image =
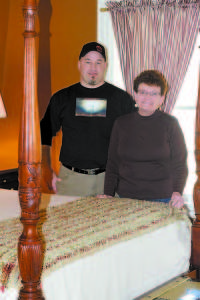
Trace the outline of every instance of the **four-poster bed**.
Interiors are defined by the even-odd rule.
[[[187,272],[189,268],[190,256],[190,223],[185,213],[177,210],[171,211],[167,204],[140,203],[136,200],[124,199],[119,200],[109,199],[65,197],[54,195],[40,195],[40,181],[41,157],[39,119],[37,103],[35,37],[35,18],[37,11],[36,0],[25,0],[23,8],[25,24],[24,40],[25,44],[24,67],[24,94],[22,116],[19,143],[19,196],[21,211],[21,225],[17,217],[19,210],[18,206],[14,213],[4,211],[4,217],[0,219],[0,225],[5,234],[7,248],[1,254],[2,259],[0,263],[2,274],[0,278],[2,293],[8,292],[10,299],[54,299],[88,299],[104,300],[115,299],[133,299],[175,277]],[[200,179],[198,173],[198,179],[194,189],[194,202],[196,213],[196,220],[193,225],[192,234],[192,266],[197,270],[197,275],[199,279],[200,255],[200,199]],[[198,171],[200,162],[199,150],[200,146],[199,142],[200,122],[198,113],[200,103],[197,107],[196,158]],[[18,266],[15,259],[15,243],[13,234],[22,232],[18,242]],[[11,203],[16,202],[17,192],[11,190],[8,194],[8,199],[13,198]],[[54,235],[59,230],[59,239],[55,245]],[[9,287],[14,294],[13,298],[9,295]],[[42,280],[42,286],[40,281],[43,273],[47,274]],[[5,197],[4,191],[0,189],[0,194]],[[17,296],[18,288],[21,281],[19,296]],[[163,252],[169,243],[166,254]],[[137,275],[131,275],[134,270]],[[170,256],[170,261],[165,258]],[[4,243],[2,238],[1,247]],[[145,271],[141,270],[146,266]]]

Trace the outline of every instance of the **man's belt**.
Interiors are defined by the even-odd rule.
[[[100,173],[105,172],[105,169],[100,168],[90,169],[81,169],[74,167],[73,167],[63,164],[63,166],[75,172],[83,174],[92,175],[96,175]]]

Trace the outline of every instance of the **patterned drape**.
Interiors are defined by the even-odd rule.
[[[120,57],[121,68],[127,91],[133,95],[133,79],[142,71],[146,69],[157,69],[165,75],[169,85],[169,89],[165,102],[163,106],[163,110],[170,113],[173,108],[187,69],[199,30],[200,21],[199,14],[200,0],[140,0],[130,1],[124,0],[119,2],[113,1],[105,2],[111,14],[115,35]]]

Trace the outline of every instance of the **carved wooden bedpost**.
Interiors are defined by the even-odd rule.
[[[196,125],[195,140],[196,150],[195,148],[196,166],[197,180],[194,187],[194,204],[196,219],[193,225],[192,230],[192,256],[191,263],[193,267],[197,270],[196,273],[197,280],[200,281],[200,228],[200,61],[199,63],[199,86],[197,103],[196,110]]]
[[[21,221],[23,225],[23,231],[18,243],[18,258],[21,277],[23,286],[20,291],[19,297],[18,299],[34,300],[43,299],[42,292],[40,286],[40,277],[42,269],[43,259],[43,252],[42,241],[38,235],[37,226],[39,219],[39,205],[41,194],[40,190],[41,158],[41,148],[39,118],[37,98],[36,57],[35,41],[36,37],[35,26],[35,17],[37,13],[37,9],[36,0],[25,0],[23,6],[24,22],[25,26],[24,37],[24,88],[22,114],[21,125],[19,139],[19,151],[18,155],[19,161],[19,197],[21,209]]]

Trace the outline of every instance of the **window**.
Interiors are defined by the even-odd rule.
[[[187,72],[176,102],[175,106],[172,112],[172,115],[176,116],[179,121],[185,137],[188,153],[188,162],[189,174],[187,182],[184,190],[185,198],[188,203],[189,208],[193,211],[194,208],[192,199],[193,193],[193,188],[195,183],[197,179],[196,171],[195,152],[195,131],[196,113],[196,109],[198,94],[198,82],[199,60],[199,53],[200,37],[199,33],[195,46],[194,50]]]
[[[176,116],[182,128],[185,138],[188,151],[188,158],[189,176],[184,191],[185,200],[188,205],[191,215],[194,215],[193,194],[193,190],[194,184],[197,178],[196,173],[196,168],[194,152],[195,148],[195,130],[196,108],[198,89],[198,77],[199,55],[200,35],[198,36],[190,64],[176,103],[172,113],[172,115]],[[108,60],[108,70],[106,76],[106,80],[124,89],[125,87],[122,76],[117,48],[110,15],[108,11],[101,11],[101,8],[105,8],[105,0],[98,0],[98,23],[97,30],[98,28],[97,36],[99,42],[106,46],[108,53],[107,52]]]

